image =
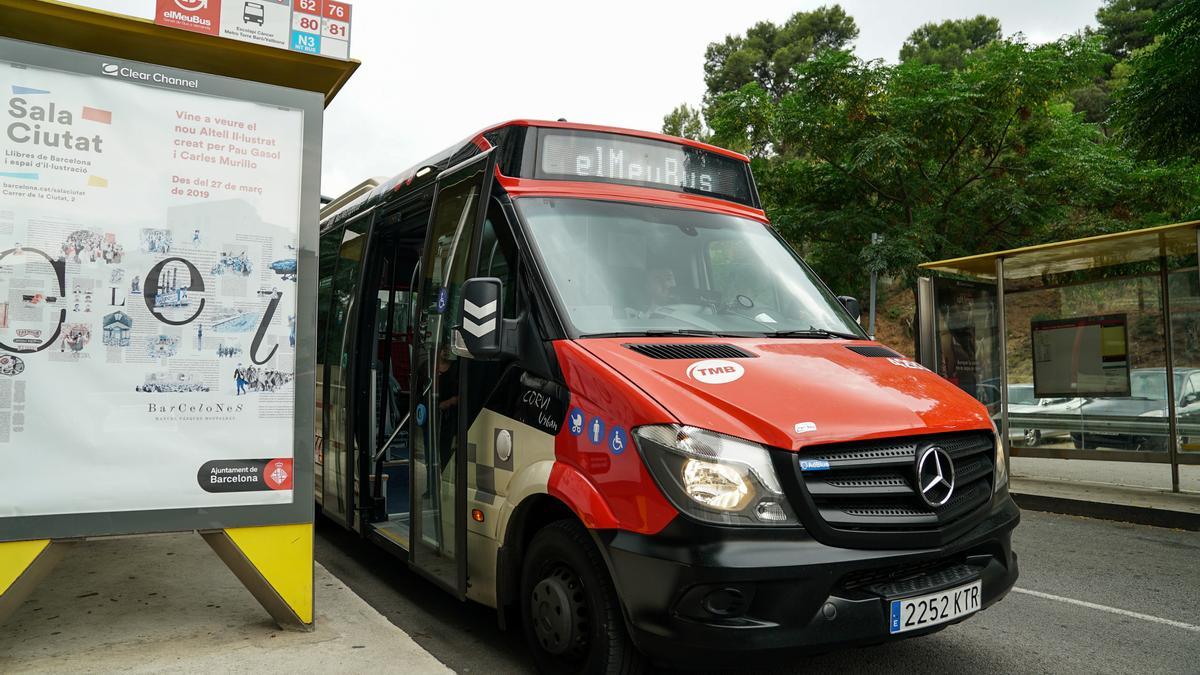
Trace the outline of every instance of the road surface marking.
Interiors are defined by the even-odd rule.
[[[1014,587],[1012,591],[1041,598],[1075,605],[1119,615],[1167,625],[1191,631],[1200,633],[1200,626],[1187,623],[1126,610],[1075,599],[1022,588]]]

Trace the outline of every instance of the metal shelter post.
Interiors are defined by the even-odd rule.
[[[933,280],[929,277],[921,277],[917,279],[918,333],[918,361],[925,367],[934,372],[940,372],[936,362],[935,339],[936,333],[935,304]]]
[[[1005,290],[1004,257],[996,257],[995,262],[998,345],[1000,372],[1000,401],[1001,415],[1000,434],[1005,452],[1006,464],[1010,465],[1011,443],[1009,433],[1008,400],[1007,333],[1005,310]]]
[[[1160,293],[1161,297],[1165,347],[1166,384],[1167,388],[1168,448],[1171,471],[1172,492],[1180,492],[1178,452],[1178,440],[1176,394],[1174,383],[1174,362],[1168,266],[1164,245],[1163,254],[1159,258]]]

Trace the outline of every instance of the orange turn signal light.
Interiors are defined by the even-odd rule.
[[[481,509],[472,509],[471,514],[472,519],[476,522],[482,523],[486,520],[484,514]]]

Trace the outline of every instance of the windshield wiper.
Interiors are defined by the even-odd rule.
[[[822,338],[829,339],[838,338],[852,340],[859,340],[866,339],[861,336],[845,332],[833,331],[821,328],[811,327],[809,329],[781,331],[777,331],[767,334],[773,337],[792,338]]]
[[[694,329],[648,329],[640,331],[630,331],[584,334],[579,337],[586,338],[629,337],[670,337],[674,336],[685,337],[748,337],[749,335],[736,334]]]
[[[643,335],[652,337],[661,336],[711,337],[740,337],[737,335],[713,331],[694,329],[649,329],[642,332]]]

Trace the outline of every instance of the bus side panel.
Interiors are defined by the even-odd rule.
[[[641,425],[676,423],[675,418],[626,379],[574,341],[563,340],[554,342],[559,363],[571,394],[571,402],[563,428],[557,435],[555,445],[556,467],[548,487],[552,495],[567,495],[582,507],[576,478],[580,476],[597,489],[601,500],[615,517],[615,528],[651,535],[662,530],[678,513],[662,494],[644,465],[630,435],[633,428]],[[602,513],[583,513],[579,515],[584,522],[602,522]]]
[[[675,422],[668,413],[597,358],[570,341],[554,342],[562,370],[570,387],[535,376],[514,365],[505,372],[469,428],[467,440],[468,564],[468,597],[491,607],[497,604],[495,573],[498,550],[505,542],[511,518],[518,506],[531,496],[547,494],[566,504],[587,528],[620,529],[649,534],[661,531],[677,514],[650,477],[628,435],[633,427],[644,424]],[[614,445],[614,432],[621,441]],[[594,426],[598,420],[603,434]]]
[[[475,420],[468,432],[467,456],[468,548],[468,597],[491,607],[497,606],[496,581],[496,561],[512,512],[522,500],[532,495],[545,494],[554,462],[554,437],[546,432],[486,407]],[[470,514],[477,510],[482,514],[482,522]],[[497,439],[506,434],[508,438],[497,443]]]

